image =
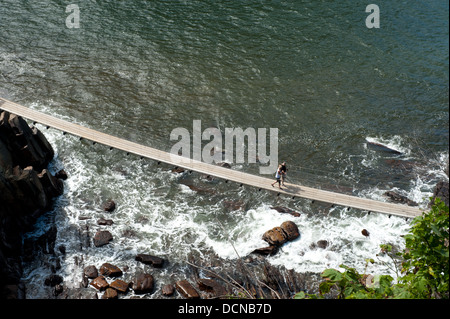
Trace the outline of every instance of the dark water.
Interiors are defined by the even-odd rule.
[[[0,1],[0,96],[68,120],[140,143],[168,151],[175,142],[168,139],[173,128],[182,127],[192,131],[193,120],[201,120],[203,127],[279,128],[279,159],[288,161],[291,181],[318,187],[335,189],[382,200],[385,190],[394,190],[418,202],[426,201],[436,181],[446,177],[442,171],[448,160],[448,23],[449,5],[447,1],[377,1],[380,11],[380,29],[368,29],[365,24],[367,3],[362,1],[226,1],[76,1],[80,9],[80,28],[67,29],[65,8],[71,1]],[[224,257],[236,258],[228,238],[232,238],[242,255],[264,245],[260,237],[264,231],[278,225],[288,217],[280,216],[268,208],[275,203],[286,205],[301,211],[302,237],[270,260],[294,269],[315,271],[344,262],[364,265],[364,259],[377,253],[379,244],[389,241],[402,245],[400,235],[408,229],[408,223],[400,219],[334,210],[328,215],[319,215],[307,202],[293,202],[215,182],[206,186],[219,190],[214,196],[200,196],[178,182],[180,178],[152,163],[83,143],[50,130],[45,132],[57,150],[55,168],[64,167],[72,177],[67,183],[65,196],[59,202],[55,215],[61,226],[79,223],[78,218],[91,212],[109,197],[119,202],[115,235],[133,229],[135,237],[115,241],[115,257],[126,263],[128,253],[142,252],[165,254],[180,261],[193,249],[205,257],[210,249]],[[246,209],[231,214],[224,209],[223,200],[242,200],[249,204]],[[309,243],[320,239],[327,239],[334,244],[323,252],[308,250]],[[113,258],[106,247],[92,251],[92,261]],[[360,241],[360,228],[372,226],[372,242]],[[380,143],[400,151],[400,155],[372,148],[368,142]],[[69,279],[76,266],[68,256],[62,271]],[[258,165],[243,164],[233,168],[258,173]],[[69,231],[58,239],[67,245],[71,257],[71,237]],[[196,183],[199,177],[188,177]],[[142,223],[142,217],[153,222]]]

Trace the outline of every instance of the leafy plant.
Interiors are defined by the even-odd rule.
[[[353,268],[343,265],[339,266],[345,270],[342,272],[335,269],[325,269],[320,276],[325,280],[319,284],[319,295],[309,294],[302,292],[297,293],[294,297],[295,299],[316,298],[323,298],[327,294],[334,291],[339,299],[417,298],[449,298],[449,208],[437,197],[434,204],[429,212],[425,212],[412,221],[410,231],[405,237],[405,248],[403,252],[393,253],[392,246],[387,244],[380,246],[382,253],[386,253],[391,257],[393,265],[392,269],[396,271],[398,275],[397,282],[394,282],[394,278],[388,275],[373,276],[359,273]],[[374,259],[367,259],[366,264],[366,269],[369,262],[374,263]]]

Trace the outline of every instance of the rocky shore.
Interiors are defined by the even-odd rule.
[[[250,254],[234,260],[222,259],[213,252],[204,253],[207,258],[201,258],[192,253],[185,262],[173,263],[170,258],[139,253],[131,257],[129,261],[103,262],[96,264],[85,264],[84,248],[111,245],[114,239],[110,229],[114,226],[114,213],[117,204],[112,200],[107,200],[102,208],[108,217],[100,216],[89,222],[81,222],[75,226],[79,242],[79,255],[74,262],[80,271],[75,276],[77,282],[66,283],[59,272],[65,259],[66,249],[64,244],[54,247],[58,230],[53,223],[45,233],[35,239],[23,240],[23,234],[30,231],[38,218],[52,209],[53,199],[63,194],[64,186],[63,181],[68,176],[63,170],[52,175],[47,168],[54,155],[54,151],[42,133],[36,127],[31,127],[21,118],[3,111],[0,115],[0,203],[0,298],[25,298],[25,285],[21,283],[23,262],[30,262],[39,256],[50,270],[42,285],[47,293],[40,298],[72,299],[161,298],[209,299],[214,298],[291,298],[296,292],[317,293],[321,278],[319,273],[300,273],[281,267],[269,265],[266,258],[277,253],[282,245],[299,237],[300,233],[295,221],[287,221],[279,225],[269,225],[267,231],[260,236],[269,245],[255,250]],[[440,197],[448,204],[448,182],[444,181],[437,184],[434,196]],[[223,203],[228,210],[245,209],[245,202],[228,200]],[[384,194],[393,201],[413,205],[417,204],[395,193],[388,192]],[[277,206],[271,208],[282,214],[289,214],[297,218],[301,214],[285,207]],[[310,244],[310,249],[326,249],[329,244],[325,239]],[[186,185],[198,193],[207,193],[211,190]],[[369,231],[363,228],[360,235],[370,237]],[[128,266],[131,262],[135,266],[132,271]]]

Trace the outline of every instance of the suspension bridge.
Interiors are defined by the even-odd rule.
[[[13,102],[0,98],[0,109],[22,117],[36,123],[59,130],[65,134],[69,134],[116,149],[145,158],[208,175],[227,181],[250,186],[260,190],[264,190],[277,193],[277,195],[285,195],[294,198],[302,198],[331,204],[337,206],[347,207],[370,212],[374,212],[409,218],[413,218],[422,214],[420,208],[400,204],[384,202],[315,188],[289,183],[282,189],[272,186],[273,178],[268,178],[190,159],[159,150],[101,132],[76,124],[55,117],[29,108]]]

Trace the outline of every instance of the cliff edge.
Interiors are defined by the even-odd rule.
[[[0,117],[0,298],[19,298],[23,297],[20,281],[22,273],[22,256],[23,250],[22,237],[24,233],[31,230],[38,217],[52,209],[52,199],[62,194],[64,189],[63,182],[48,171],[48,165],[54,156],[54,150],[43,134],[35,127],[30,127],[24,119],[1,110]]]

